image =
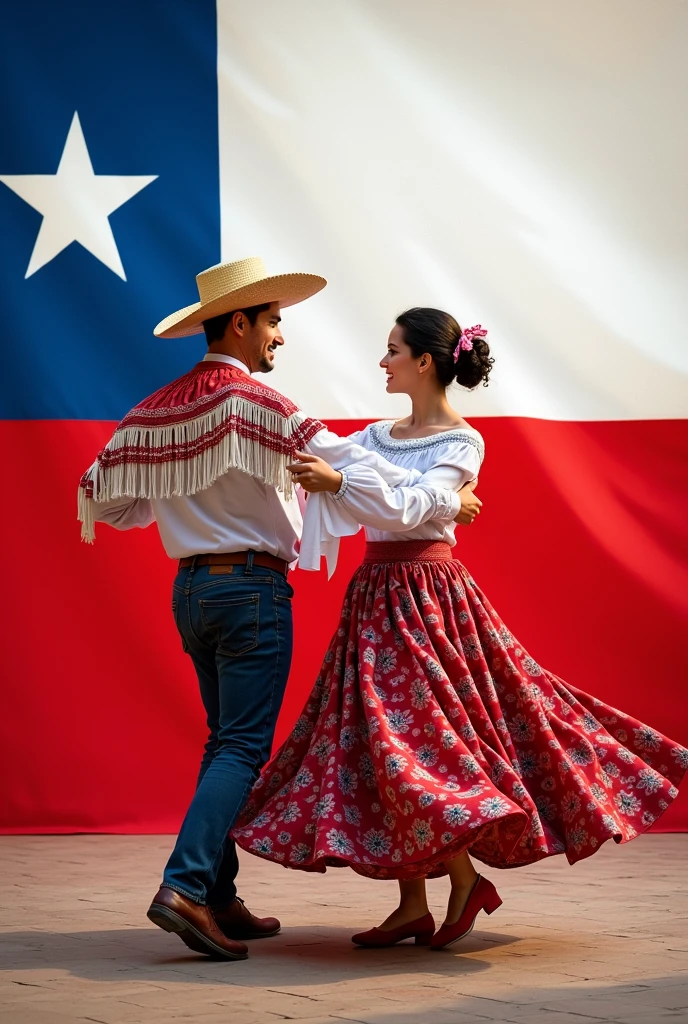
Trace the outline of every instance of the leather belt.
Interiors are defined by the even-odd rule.
[[[180,558],[178,564],[179,569],[193,565],[198,566],[210,565],[219,567],[224,566],[245,565],[248,561],[249,551],[204,554]],[[279,572],[286,577],[289,569],[289,563],[267,553],[253,552],[253,565],[269,568]]]

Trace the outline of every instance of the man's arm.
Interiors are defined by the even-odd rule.
[[[342,437],[325,428],[317,433],[305,446],[306,452],[323,460],[334,469],[339,471],[352,466],[366,466],[376,471],[384,481],[392,487],[412,485],[421,476],[417,470],[408,470],[389,462],[376,452],[368,450],[347,437]]]
[[[461,525],[470,525],[479,514],[482,506],[482,501],[473,493],[477,485],[477,479],[462,486],[458,493],[461,500],[461,508],[454,521]]]
[[[94,521],[105,523],[119,530],[126,530],[136,528],[146,528],[155,521],[151,500],[146,499],[120,498],[107,501],[93,502],[94,512]]]

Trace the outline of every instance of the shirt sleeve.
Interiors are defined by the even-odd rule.
[[[405,532],[421,525],[430,519],[452,521],[459,512],[461,505],[460,498],[451,485],[443,482],[440,473],[426,481],[427,474],[421,476],[415,486],[409,487],[404,486],[390,487],[375,470],[368,466],[357,464],[343,470],[343,483],[336,495],[328,496],[330,500],[337,502],[345,511],[361,525],[393,532]]]
[[[127,530],[135,528],[146,528],[156,520],[150,499],[120,498],[107,501],[93,502],[94,512],[94,521],[105,523],[119,530]]]
[[[376,471],[385,483],[392,487],[407,486],[420,478],[417,470],[408,470],[390,463],[376,452],[368,450],[347,437],[341,437],[324,427],[306,445],[307,452],[321,458],[335,469],[341,471],[346,467],[368,467]]]
[[[423,474],[417,482],[418,486],[449,489],[456,492],[467,483],[477,481],[481,462],[479,453],[475,446],[467,443],[453,443],[442,452],[435,463]]]

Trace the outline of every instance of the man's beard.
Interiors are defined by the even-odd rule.
[[[268,355],[266,355],[261,358],[259,365],[259,371],[265,373],[272,371],[274,368],[274,362],[269,359]]]

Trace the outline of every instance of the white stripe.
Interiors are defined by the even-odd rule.
[[[410,305],[445,307],[464,324],[487,324],[497,363],[490,388],[454,395],[464,415],[520,415],[557,419],[675,418],[688,415],[685,167],[688,150],[680,107],[687,90],[688,7],[680,0],[663,0],[661,11],[642,0],[584,0],[572,6],[531,0],[485,4],[458,0],[448,4],[284,0],[218,1],[220,162],[223,260],[260,254],[272,273],[300,270],[325,274],[331,283],[323,293],[283,314],[285,345],[269,382],[318,417],[397,416],[408,407],[404,396],[387,396],[378,363],[396,314]]]

